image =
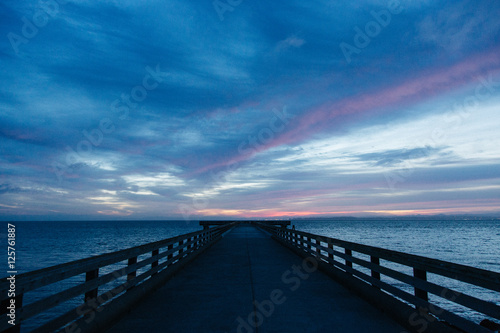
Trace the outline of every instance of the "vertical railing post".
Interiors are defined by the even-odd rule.
[[[328,243],[328,249],[332,251],[328,253],[328,258],[332,261],[332,265],[334,260],[333,249],[333,243],[329,242]]]
[[[127,281],[129,281],[135,278],[137,274],[137,271],[135,270],[133,271],[128,273],[127,277]],[[137,263],[137,255],[136,257],[132,257],[128,259],[128,266],[130,266]],[[128,290],[132,289],[132,287],[131,287],[126,290]]]
[[[167,255],[167,261],[172,259],[173,257],[173,253],[171,253]],[[169,246],[168,244],[167,251],[173,250],[173,244],[170,244]]]
[[[311,239],[308,235],[307,240],[307,246],[310,251],[311,249]]]
[[[159,249],[156,249],[152,251],[152,257],[154,257],[158,255],[159,255]],[[151,267],[153,269],[158,266],[158,260],[156,260],[152,262]],[[156,272],[154,273],[153,274],[153,275],[157,273]]]
[[[427,281],[427,274],[425,270],[417,269],[418,268],[413,268],[413,274],[415,278]],[[415,287],[414,290],[415,296],[423,300],[428,301],[428,295],[427,291]]]
[[[98,278],[99,274],[99,268],[86,272],[86,276],[85,281],[87,282]],[[98,294],[98,287],[96,288],[91,290],[85,293],[84,300],[85,302],[91,299],[96,298],[97,298]]]
[[[319,260],[321,252],[320,246],[321,242],[317,237],[316,239],[316,256],[318,260]]]
[[[372,264],[374,264],[378,266],[380,265],[380,260],[379,258],[374,256],[370,256],[370,260]],[[380,272],[378,272],[372,269],[371,272],[371,277],[376,278],[374,279],[380,280]],[[371,284],[375,287],[376,287],[375,284]]]
[[[352,261],[348,260],[348,258],[346,258],[345,261],[345,265],[350,268],[354,267],[352,265]],[[347,255],[352,256],[352,252],[351,249],[349,249],[345,248],[345,255]],[[351,274],[349,271],[348,274]]]
[[[179,249],[178,252],[179,256],[179,260],[180,260],[182,256],[180,255],[184,252],[183,247],[184,249],[183,243],[184,245],[184,240],[180,240],[182,241],[179,241],[179,246],[178,244]]]

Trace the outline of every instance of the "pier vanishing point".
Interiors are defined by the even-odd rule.
[[[11,282],[6,278],[1,280],[3,318],[0,332],[107,332],[111,333],[134,332],[235,332],[239,333],[270,332],[396,332],[495,332],[500,315],[500,305],[454,289],[457,282],[475,290],[482,289],[494,294],[500,292],[500,273],[303,232],[290,227],[290,221],[201,221],[202,230],[131,248],[88,258],[18,275],[15,282],[15,310],[7,308],[12,300],[7,297]],[[473,321],[454,310],[458,307],[472,310],[481,320]],[[11,313],[15,315],[15,326],[7,322]],[[38,290],[41,297],[28,297]],[[34,319],[39,324],[29,326]]]

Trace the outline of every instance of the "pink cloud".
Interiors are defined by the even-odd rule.
[[[323,105],[302,115],[300,118],[293,120],[295,127],[267,145],[265,149],[302,140],[320,131],[332,126],[331,121],[341,116],[362,114],[366,114],[384,108],[389,109],[395,107],[419,102],[443,93],[448,92],[472,82],[487,71],[496,73],[500,72],[500,58],[498,54],[499,50],[474,57],[453,66],[436,71],[424,73],[417,78],[407,81],[401,84],[370,93],[350,97]]]
[[[309,138],[319,132],[338,127],[345,122],[357,117],[365,116],[378,111],[388,112],[395,107],[414,104],[453,90],[471,83],[487,73],[496,74],[500,72],[500,58],[498,54],[500,50],[495,50],[491,52],[481,54],[449,67],[438,70],[428,70],[417,77],[397,85],[375,91],[348,97],[337,101],[326,103],[314,109],[305,112],[291,121],[285,132],[266,144],[247,154],[241,154],[204,166],[193,173],[198,174],[217,168],[223,167],[250,159],[256,154],[277,146],[295,143]]]

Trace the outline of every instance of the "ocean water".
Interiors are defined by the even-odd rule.
[[[340,239],[472,266],[493,271],[500,272],[500,220],[384,220],[376,219],[322,220],[297,220],[291,222],[299,230]],[[167,238],[201,229],[197,221],[114,221],[60,222],[15,222],[16,230],[16,266],[18,274],[100,254],[107,253]],[[499,293],[489,292],[461,283],[429,274],[429,281],[440,283],[449,283],[450,288],[490,301],[500,304]],[[65,308],[78,305],[81,300],[74,300],[26,322],[23,332],[37,326]],[[459,306],[452,305],[431,295],[431,299],[441,305],[446,305],[461,315],[479,322],[484,316]],[[36,300],[51,291],[50,287],[31,294],[26,300],[28,302]],[[413,291],[403,284],[386,278],[386,281],[407,291]],[[3,265],[2,276],[6,275],[7,267],[6,253],[4,253]],[[1,233],[2,240],[6,238],[7,223]],[[76,278],[65,283],[74,283],[80,281]],[[397,268],[405,272],[405,266]],[[394,267],[395,265],[387,264],[387,267]],[[407,268],[406,272],[411,273]]]

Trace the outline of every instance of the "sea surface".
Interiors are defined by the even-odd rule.
[[[500,219],[466,220],[409,220],[357,219],[333,220],[321,219],[319,220],[293,220],[296,229],[335,238],[438,259],[500,272]],[[13,222],[16,227],[16,268],[19,274],[75,260],[128,248],[190,232],[202,230],[197,221],[101,221],[77,222],[73,221],[43,222],[24,222]],[[446,281],[455,289],[495,303],[500,304],[499,293],[489,292],[450,280]],[[58,311],[65,311],[61,307],[44,316],[38,316],[27,322],[25,328],[35,327]],[[475,321],[483,319],[478,314],[458,306],[452,310]],[[7,275],[7,258],[4,252],[1,276]],[[7,222],[2,222],[4,226],[0,234],[2,239],[6,240]],[[41,290],[38,295],[31,295],[31,300],[38,300],[48,290]],[[441,283],[445,280],[430,274],[429,280]],[[388,281],[404,289],[405,285],[398,285],[398,281]]]

